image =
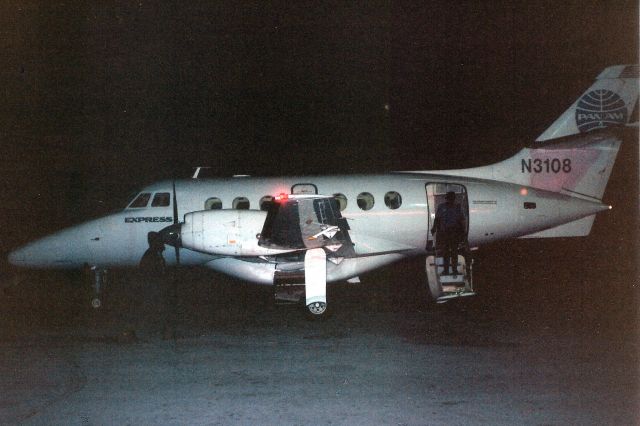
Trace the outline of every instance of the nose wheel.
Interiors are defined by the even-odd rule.
[[[107,284],[107,269],[102,269],[94,266],[86,271],[90,274],[92,283],[93,291],[93,296],[91,300],[91,306],[95,309],[101,308],[102,304],[100,297],[101,290],[103,286]]]

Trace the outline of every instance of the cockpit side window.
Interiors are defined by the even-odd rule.
[[[159,192],[155,194],[155,195],[152,202],[152,207],[166,207],[170,205],[170,193],[166,192]]]
[[[137,196],[134,200],[129,206],[131,208],[139,208],[146,207],[149,201],[151,194],[149,193],[141,193],[141,194]]]

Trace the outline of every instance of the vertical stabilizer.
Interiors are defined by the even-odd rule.
[[[616,126],[637,125],[638,121],[637,111],[638,105],[638,76],[639,72],[638,65],[615,65],[607,68],[601,72],[592,86],[586,91],[547,129],[535,140],[539,142],[591,131],[597,129]]]
[[[443,174],[494,180],[516,184],[591,200],[601,200],[603,195],[622,141],[620,131],[608,130],[600,130],[587,135],[571,136],[560,140],[524,148],[512,157],[491,165],[474,168],[442,171]]]

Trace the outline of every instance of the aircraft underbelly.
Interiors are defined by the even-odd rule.
[[[292,263],[294,269],[290,269],[288,263],[263,262],[249,261],[232,257],[222,257],[208,261],[205,265],[206,267],[242,280],[264,285],[273,285],[275,271],[285,271],[292,272],[296,270],[303,271],[303,263],[299,262]],[[343,281],[398,261],[408,256],[410,254],[396,253],[390,253],[373,256],[343,259],[337,264],[327,260],[326,267],[327,282]]]

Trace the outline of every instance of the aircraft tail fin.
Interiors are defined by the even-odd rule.
[[[619,130],[607,129],[580,136],[573,136],[524,148],[515,155],[500,162],[487,166],[474,168],[442,171],[447,175],[461,176],[500,181],[563,194],[568,196],[597,202],[601,201],[623,138]],[[540,238],[585,236],[590,233],[595,214],[572,222],[521,238]]]
[[[579,136],[571,136],[563,139],[524,148],[512,157],[491,165],[468,169],[448,170],[443,174],[471,177],[501,181],[545,190],[594,201],[600,201],[603,195],[622,141],[619,131],[602,130]]]
[[[617,65],[611,66],[602,71],[593,84],[547,129],[535,141],[540,142],[586,132],[597,129],[619,126],[638,126],[638,100],[639,88],[638,83],[639,69],[637,65]]]

